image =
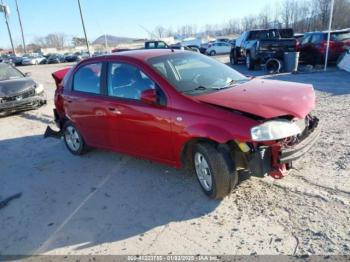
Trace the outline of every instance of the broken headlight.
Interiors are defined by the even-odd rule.
[[[43,85],[39,84],[37,86],[36,84],[35,91],[36,94],[41,94],[44,90],[44,89]]]
[[[288,137],[293,136],[294,136],[301,133],[302,131],[298,125],[294,122],[291,122],[287,120],[281,119],[279,120],[274,120],[268,121],[258,126],[251,128],[251,136],[253,141],[264,141],[277,140]]]

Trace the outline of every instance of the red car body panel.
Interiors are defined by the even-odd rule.
[[[72,91],[67,87],[56,89],[55,101],[56,109],[59,116],[70,120],[77,126],[88,145],[103,148],[165,163],[178,167],[182,167],[181,156],[186,143],[193,139],[206,138],[221,144],[233,141],[251,142],[250,129],[261,123],[257,120],[235,112],[231,109],[239,110],[266,118],[270,118],[285,115],[292,115],[297,118],[302,118],[314,108],[315,97],[311,86],[279,81],[253,80],[241,85],[207,95],[195,96],[186,96],[180,93],[166,80],[145,61],[149,58],[172,53],[172,50],[162,49],[143,51],[121,52],[114,55],[97,57],[81,61],[67,77],[71,78],[79,67],[87,63],[110,61],[125,62],[136,66],[140,69],[159,85],[166,96],[167,102],[166,106],[145,104],[141,101],[120,99],[101,95],[91,95]],[[62,70],[53,74],[57,79],[56,83],[59,88],[63,79],[64,75]]]
[[[220,105],[226,107],[260,116],[267,119],[282,116],[290,115],[302,119],[315,108],[315,94],[311,85],[300,84],[291,82],[285,82],[272,80],[254,79],[247,82],[221,91],[195,97],[199,100],[212,104]]]

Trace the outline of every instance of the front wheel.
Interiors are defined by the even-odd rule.
[[[215,56],[216,55],[216,51],[212,50],[213,51],[210,51],[209,55],[211,56]]]
[[[221,199],[228,195],[233,187],[235,187],[238,181],[238,177],[237,172],[233,171],[233,167],[229,167],[229,163],[225,157],[224,153],[218,151],[213,145],[209,144],[197,144],[193,151],[193,156],[194,170],[196,174],[197,179],[201,187],[205,194],[211,198],[216,199]]]
[[[67,148],[72,154],[76,155],[80,155],[86,152],[86,145],[83,138],[80,133],[72,123],[68,121],[69,122],[66,122],[63,128],[64,140]]]

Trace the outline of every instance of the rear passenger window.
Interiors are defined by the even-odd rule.
[[[319,34],[314,34],[312,37],[311,42],[315,44],[316,44],[320,43],[323,39],[323,35]]]
[[[305,35],[301,41],[302,46],[303,45],[309,43],[311,39],[311,35],[307,35],[306,37]]]
[[[147,89],[155,89],[156,85],[151,79],[140,70],[136,67],[132,65],[124,63],[110,63],[108,71],[108,95],[114,97],[131,99],[138,100],[140,99],[141,92]]]
[[[77,71],[74,76],[73,85],[73,89],[74,91],[78,91],[95,94],[100,94],[100,84],[102,67],[102,63],[93,63],[95,64],[90,64],[80,67]]]

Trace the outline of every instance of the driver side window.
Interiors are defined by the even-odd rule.
[[[156,89],[156,84],[141,71],[141,70],[134,66],[126,63],[110,63],[108,70],[108,96],[130,99],[139,100],[141,95],[142,91],[149,89]]]

